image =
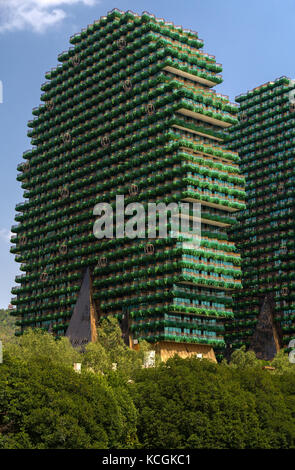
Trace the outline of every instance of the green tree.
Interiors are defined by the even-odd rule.
[[[4,344],[10,342],[16,342],[15,331],[15,317],[14,317],[10,314],[9,310],[0,309],[0,339]]]
[[[254,351],[250,351],[252,350],[246,352],[246,348],[247,347],[243,346],[239,349],[234,351],[231,356],[230,362],[230,366],[239,368],[256,367],[262,367],[265,363],[265,361],[260,360],[256,358]]]
[[[290,384],[290,377],[284,382],[284,390],[276,378],[256,365],[243,367],[234,367],[226,364],[218,365],[205,360],[192,359],[182,359],[175,357],[156,369],[139,371],[136,375],[135,383],[129,385],[139,412],[138,437],[144,448],[265,448],[295,448],[294,406],[294,381]]]
[[[112,317],[107,317],[100,322],[97,331],[97,342],[88,344],[82,357],[83,365],[91,368],[95,371],[105,373],[112,369],[112,364],[116,364],[118,372],[124,375],[128,378],[131,378],[136,370],[142,368],[145,352],[149,350],[151,346],[145,341],[141,342],[139,351],[132,350],[125,344],[122,338],[122,332],[116,318]]]
[[[48,333],[28,330],[19,340],[18,344],[7,346],[4,350],[4,361],[1,366],[0,385],[0,447],[5,448],[39,448],[125,448],[134,447],[138,444],[136,432],[138,414],[129,393],[126,381],[117,380],[117,384],[111,384],[107,377],[92,372],[85,368],[80,375],[73,370],[73,361],[81,361],[82,354],[73,348],[67,339],[56,340]]]
[[[8,342],[4,347],[4,363],[0,365],[0,448],[29,448],[33,449],[76,448],[217,448],[224,449],[247,448],[295,448],[295,382],[294,365],[289,363],[287,355],[281,351],[271,363],[275,368],[274,372],[262,368],[266,361],[257,360],[253,352],[246,352],[244,348],[234,352],[229,365],[225,360],[220,364],[193,358],[182,359],[177,356],[150,369],[143,369],[142,365],[145,351],[151,347],[145,343],[141,343],[140,351],[132,351],[124,344],[117,320],[113,318],[106,318],[99,323],[97,343],[87,345],[85,352],[73,348],[67,338],[56,339],[51,335],[40,330],[29,330],[13,344]],[[82,373],[76,373],[73,369],[73,362],[82,362]],[[112,368],[114,361],[117,365],[117,371]]]
[[[7,343],[6,350],[23,361],[33,361],[40,360],[43,358],[53,361],[72,366],[74,362],[80,362],[80,355],[79,351],[73,348],[68,338],[64,337],[57,339],[51,334],[39,329],[26,329],[23,335],[14,343]]]
[[[271,362],[271,367],[272,365],[275,369],[275,373],[280,373],[278,374],[291,372],[295,373],[295,364],[291,363],[290,364],[289,355],[282,350],[280,351],[279,351],[275,357]]]

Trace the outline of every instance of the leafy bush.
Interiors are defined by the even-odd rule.
[[[225,360],[220,364],[193,358],[182,359],[177,356],[150,369],[142,368],[144,353],[151,347],[142,341],[140,351],[132,351],[123,342],[120,328],[116,319],[109,317],[99,324],[97,343],[88,344],[84,352],[74,349],[66,337],[56,340],[49,332],[27,330],[22,337],[4,344],[4,362],[0,366],[0,448],[27,448],[31,449],[80,448],[161,448],[165,449],[218,448],[295,448],[295,366],[289,363],[287,355],[281,351],[272,362],[275,370],[262,369],[266,362],[257,360],[253,352],[242,349],[234,352],[229,365]],[[80,362],[82,366],[81,373],[74,372],[73,362]]]
[[[11,316],[7,310],[1,309],[0,310],[0,339],[4,342],[11,342],[15,341],[15,335],[14,337],[15,329],[15,318]]]
[[[295,374],[291,372],[280,375],[262,369],[257,361],[253,364],[252,354],[241,351],[238,364],[244,363],[242,367],[236,364],[215,364],[206,360],[173,358],[155,369],[143,370],[136,374],[136,382],[131,388],[135,404],[139,412],[138,437],[144,448],[276,448],[295,448],[294,394],[295,386]],[[249,355],[241,362],[241,355]]]
[[[50,448],[128,448],[137,446],[136,428],[137,420],[137,412],[128,391],[126,380],[115,381],[110,375],[109,380],[101,374],[96,374],[85,368],[80,375],[73,370],[73,362],[83,362],[83,354],[73,348],[66,337],[56,341],[48,332],[27,330],[17,344],[8,344],[4,350],[4,361],[1,366],[0,385],[0,448],[28,448],[35,449]]]

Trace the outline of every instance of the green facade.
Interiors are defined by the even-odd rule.
[[[295,337],[295,192],[294,156],[295,152],[295,106],[291,103],[295,100],[292,92],[295,88],[295,82],[285,77],[265,84],[235,98],[240,104],[239,114],[240,122],[230,129],[231,139],[230,148],[238,151],[241,159],[241,169],[246,181],[246,198],[247,208],[238,215],[238,221],[233,230],[233,237],[242,256],[243,262],[243,288],[236,296],[235,320],[228,328],[226,339],[235,348],[245,345],[249,348],[264,299],[268,296],[273,302],[273,319],[279,337],[280,347],[287,347],[290,340]]]
[[[21,333],[27,327],[51,328],[57,335],[63,335],[67,329],[79,291],[84,270],[89,267],[92,273],[94,298],[99,315],[115,315],[120,319],[128,317],[128,330],[134,339],[155,342],[163,340],[210,345],[219,355],[224,347],[224,323],[233,316],[232,291],[240,287],[240,259],[233,242],[229,241],[227,231],[236,219],[236,212],[244,208],[244,180],[239,171],[237,154],[227,149],[224,143],[226,129],[237,122],[237,106],[210,88],[223,81],[219,74],[222,69],[214,57],[202,52],[203,43],[196,34],[146,13],[140,16],[115,10],[70,39],[71,49],[59,55],[60,65],[46,74],[47,82],[42,85],[42,105],[33,110],[34,118],[29,124],[33,148],[24,153],[25,163],[20,164],[18,178],[24,190],[25,202],[17,205],[17,225],[12,228],[15,247],[11,249],[25,274],[15,278],[18,286],[13,289]],[[114,203],[116,195],[125,195],[125,202],[198,202],[202,204],[202,240],[199,250],[184,248],[181,238],[134,239],[118,238],[99,240],[93,236],[93,208],[99,202]]]

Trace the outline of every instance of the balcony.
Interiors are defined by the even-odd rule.
[[[22,162],[18,164],[17,167],[17,171],[22,171],[24,163],[25,162]]]
[[[195,287],[207,288],[206,287],[206,285],[202,283],[198,283],[197,276],[195,282],[191,281],[186,281],[188,280],[183,281],[179,281],[179,284],[184,285]],[[229,292],[233,291],[233,289],[228,287],[217,285],[210,285],[210,289],[226,291]],[[214,278],[210,278],[203,276],[199,276],[200,279],[206,279],[211,280]],[[232,280],[231,279],[231,283],[237,284],[235,283],[240,283],[240,281]]]
[[[17,295],[19,290],[21,287],[19,286],[14,286],[11,290],[12,294]]]
[[[185,202],[199,203],[205,206],[211,207],[215,209],[219,209],[223,210],[227,212],[235,212],[241,209],[235,208],[227,205],[223,205],[222,203],[222,199],[226,200],[231,201],[233,200],[230,199],[225,198],[227,197],[219,198],[219,203],[210,202],[202,199],[197,196],[199,195],[203,195],[197,191],[195,191],[196,195],[195,197],[187,197],[182,200]],[[244,204],[244,201],[241,201],[237,199],[236,198],[233,202],[241,204]]]
[[[181,108],[177,110],[177,112],[186,116],[212,124],[220,127],[225,128],[232,126],[231,122],[224,121],[220,119],[220,120],[205,114],[194,111],[185,108]],[[223,112],[219,111],[220,116],[225,114],[220,114]],[[202,108],[206,109],[205,107]]]
[[[37,119],[36,118],[32,120],[29,120],[28,122],[28,127],[33,128]],[[36,109],[35,107],[34,109]]]
[[[35,149],[31,148],[33,149],[25,150],[27,151],[23,152],[23,157],[25,157],[25,155],[29,154]]]
[[[58,60],[61,62],[67,59],[68,55],[68,51],[64,51],[58,55]]]
[[[16,203],[15,209],[16,211],[20,211],[20,212],[24,210],[24,207],[23,207],[25,203],[25,201],[17,204]]]
[[[80,33],[76,33],[76,34],[71,36],[70,39],[70,43],[74,43],[80,41],[81,37],[81,34]]]
[[[213,145],[202,144],[205,150],[203,151],[197,150],[199,151],[194,151],[194,150],[188,147],[183,146],[179,147],[186,152],[191,154],[194,155],[198,155],[200,154],[208,156],[213,160],[220,161],[229,164],[230,162],[230,166],[236,169],[238,168],[236,164],[229,158],[226,158],[226,154],[237,156],[239,155],[235,152],[229,152],[225,149],[216,145],[212,146]],[[212,153],[212,148],[215,152],[216,150],[223,153],[222,157],[217,155],[214,153]],[[190,139],[186,138],[186,140],[190,140],[194,143],[193,139]],[[206,152],[206,149],[208,149],[208,152]],[[232,174],[234,173],[230,173],[228,174]]]
[[[215,140],[221,142],[222,142],[222,139],[215,136],[211,134],[199,131],[197,131],[188,127],[185,127],[177,124],[173,124],[172,127],[176,128],[183,131],[198,135]]]
[[[50,87],[51,82],[49,81],[44,82],[41,86],[41,90],[44,91],[48,91]]]
[[[32,113],[34,116],[38,117],[43,107],[43,105],[39,105],[41,106],[35,107],[33,108]]]
[[[207,79],[201,77],[196,75],[185,72],[177,68],[171,66],[167,66],[162,69],[174,74],[175,75],[179,75],[207,86],[210,87],[216,86],[216,83]]]

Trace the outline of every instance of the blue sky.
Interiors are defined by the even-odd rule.
[[[203,50],[216,56],[217,61],[223,65],[224,70],[223,74],[224,82],[215,89],[229,96],[231,100],[237,95],[263,83],[284,75],[294,78],[294,50],[295,4],[294,0],[96,0],[0,0],[0,79],[3,84],[3,102],[0,106],[0,156],[1,160],[0,183],[0,308],[6,308],[11,298],[10,291],[19,268],[9,250],[10,227],[14,223],[15,205],[23,200],[20,184],[16,180],[16,165],[22,161],[22,153],[30,147],[30,141],[27,136],[27,123],[32,117],[32,108],[40,104],[40,86],[45,80],[44,73],[58,64],[57,55],[69,47],[69,37],[112,9],[131,10],[139,14],[146,11],[182,26],[197,31],[205,44]]]

